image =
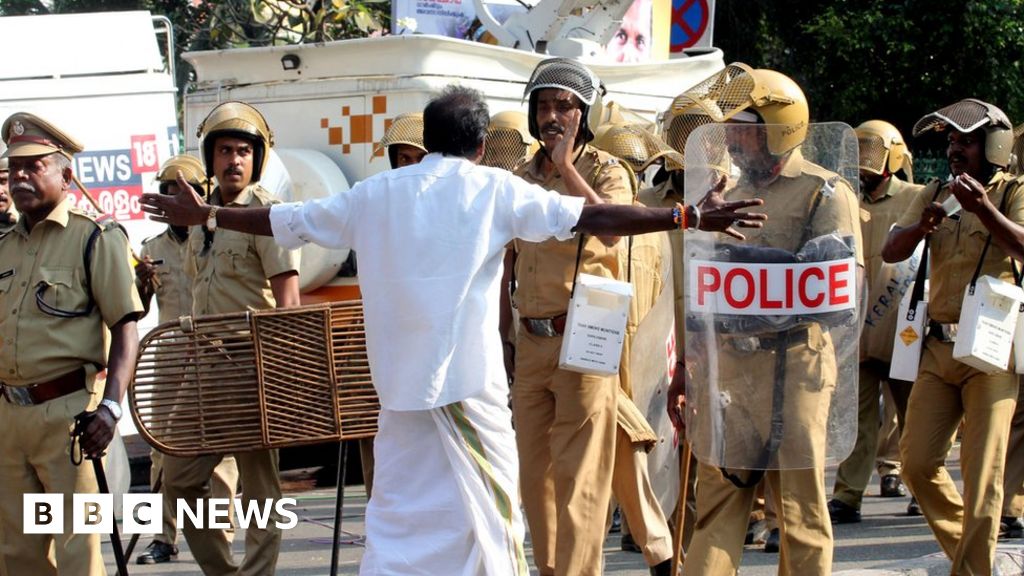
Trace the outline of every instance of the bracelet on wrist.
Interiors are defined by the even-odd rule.
[[[673,220],[678,230],[685,230],[688,226],[688,214],[684,205],[677,202],[675,206],[672,210]]]

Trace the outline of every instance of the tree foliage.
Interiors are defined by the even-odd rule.
[[[793,77],[806,92],[815,121],[838,120],[854,125],[875,117],[893,122],[909,139],[912,126],[922,115],[963,98],[974,97],[999,105],[1015,123],[1024,122],[1024,4],[1024,0],[822,0],[812,3],[794,0],[748,0],[744,2],[717,2],[716,42],[730,61],[742,61],[756,67],[773,68]]]
[[[810,3],[803,0],[718,0],[716,8],[716,44],[723,49],[727,60],[776,69],[793,77],[806,91],[814,120],[841,120],[853,125],[870,118],[883,118],[897,125],[908,137],[914,122],[924,114],[964,97],[977,97],[1000,106],[1017,124],[1024,120],[1024,0],[820,0]],[[63,0],[2,0],[0,15],[34,14],[143,9],[168,16],[175,25],[176,43],[181,51],[282,44],[313,43],[382,33],[390,14],[390,0]],[[187,66],[179,65],[179,85],[185,85]]]

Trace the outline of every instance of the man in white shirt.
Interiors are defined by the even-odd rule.
[[[489,115],[482,94],[466,87],[448,87],[424,109],[424,140],[429,153],[420,164],[377,174],[341,194],[302,204],[277,205],[273,210],[210,208],[197,196],[146,195],[143,202],[155,221],[197,225],[213,216],[219,227],[272,236],[287,248],[311,242],[330,247],[348,246],[360,253],[360,280],[367,324],[367,345],[373,379],[382,405],[376,442],[375,489],[366,513],[367,544],[361,574],[527,575],[518,492],[518,464],[498,327],[500,281],[504,248],[514,238],[538,241],[551,237],[569,238],[578,230],[591,234],[632,234],[701,224],[701,229],[730,230],[732,225],[758,227],[763,216],[736,212],[761,201],[724,202],[720,197],[721,186],[706,197],[699,212],[694,206],[658,209],[624,206],[582,206],[589,186],[572,165],[572,147],[579,124],[579,111],[551,156],[573,194],[560,195],[529,184],[506,171],[477,165],[483,154]]]

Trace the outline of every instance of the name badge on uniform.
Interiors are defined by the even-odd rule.
[[[10,277],[15,275],[16,272],[14,268],[10,269],[2,272],[0,272],[0,280]]]

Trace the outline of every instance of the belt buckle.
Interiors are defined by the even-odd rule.
[[[554,327],[553,319],[547,318],[538,319],[530,318],[525,319],[529,328],[529,332],[537,336],[548,337],[556,337],[558,334]]]
[[[942,324],[941,326],[942,330],[941,330],[944,341],[952,343],[955,343],[958,331],[958,324],[955,323],[951,324]]]
[[[3,385],[3,394],[9,403],[18,406],[31,406],[35,404],[28,387],[14,387],[7,385]]]

